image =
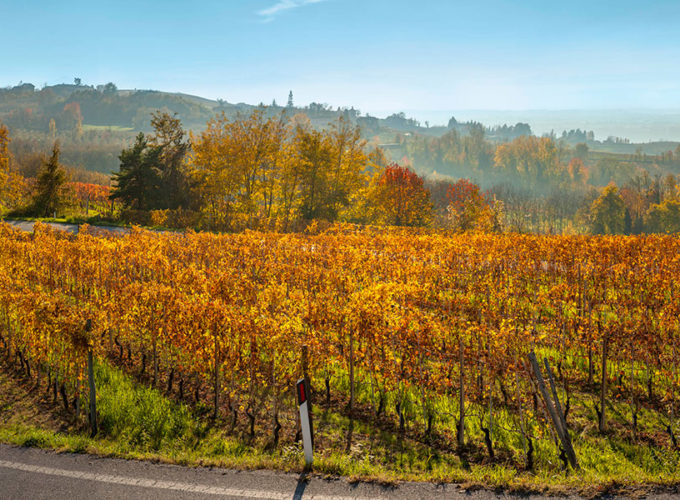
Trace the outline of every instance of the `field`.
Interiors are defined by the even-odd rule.
[[[83,124],[82,127],[84,131],[104,131],[125,132],[133,132],[135,128],[116,125],[99,125]]]
[[[27,383],[49,392],[74,422],[84,422],[87,405],[87,356],[91,351],[96,362],[101,440],[124,439],[136,451],[192,463],[208,459],[195,451],[225,443],[216,455],[231,465],[256,466],[302,468],[293,386],[302,375],[311,379],[318,436],[316,470],[367,478],[463,481],[531,489],[596,489],[677,484],[680,480],[676,432],[678,381],[678,305],[675,288],[680,269],[679,239],[665,236],[614,237],[441,234],[411,230],[358,228],[338,225],[301,234],[246,232],[242,234],[161,234],[135,230],[124,236],[66,235],[39,225],[33,235],[4,226],[0,227],[0,341],[9,364],[22,372]],[[16,442],[30,430],[14,427],[0,430],[0,439]],[[84,430],[77,430],[86,449],[99,449]],[[69,438],[51,434],[43,443],[67,443]],[[134,409],[134,422],[115,406]],[[538,357],[540,372],[529,363],[532,352]],[[576,460],[570,463],[570,443]]]

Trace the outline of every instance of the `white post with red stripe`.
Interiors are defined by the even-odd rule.
[[[308,467],[312,465],[313,459],[313,429],[311,417],[311,401],[309,401],[309,384],[305,378],[298,380],[296,385],[297,391],[299,409],[305,459],[306,464]]]

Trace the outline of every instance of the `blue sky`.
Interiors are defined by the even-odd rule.
[[[149,88],[190,93],[237,102],[284,102],[291,88],[297,103],[325,102],[335,106],[353,106],[376,115],[398,110],[680,108],[680,1],[581,1],[489,0],[481,2],[450,0],[321,0],[127,1],[9,1],[0,2],[0,87],[29,81],[37,85],[70,82],[77,76],[89,85],[113,81],[121,88]]]

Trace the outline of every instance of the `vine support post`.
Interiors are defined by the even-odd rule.
[[[459,412],[459,418],[457,434],[457,444],[461,449],[464,445],[464,435],[465,403],[464,380],[464,356],[462,336],[459,334]]]
[[[96,392],[94,376],[94,365],[92,349],[88,349],[88,369],[89,391],[89,417],[91,430],[91,434],[93,437],[98,433],[97,424],[96,395]]]
[[[563,426],[560,418],[547,390],[535,353],[531,351],[528,357],[537,380],[538,387],[548,412],[568,460],[573,469],[578,470],[579,468],[575,453],[567,430]]]
[[[89,388],[89,421],[91,429],[91,436],[93,437],[98,433],[97,422],[96,397],[96,390],[94,374],[94,363],[92,346],[90,346],[88,350],[87,364]],[[89,333],[91,331],[92,323],[90,319],[87,319],[85,327],[85,331]]]
[[[599,432],[604,433],[606,429],[606,415],[605,411],[606,399],[607,373],[607,362],[609,343],[608,338],[606,335],[603,340],[602,355],[602,372],[601,377],[600,400],[600,407]]]

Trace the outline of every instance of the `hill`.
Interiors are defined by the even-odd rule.
[[[137,89],[118,89],[114,82],[96,86],[84,85],[77,81],[73,84],[60,84],[38,88],[30,82],[0,89],[0,121],[9,127],[12,139],[11,150],[24,171],[29,173],[39,165],[39,156],[50,149],[53,142],[58,139],[62,145],[63,161],[72,167],[108,174],[118,169],[119,152],[130,145],[137,133],[150,131],[150,114],[157,110],[177,114],[185,128],[197,132],[203,130],[208,120],[223,111],[230,119],[261,107],[271,116],[284,112],[289,116],[305,113],[313,127],[321,129],[341,117],[361,127],[363,137],[376,145],[381,145],[392,160],[399,161],[404,159],[422,174],[430,174],[435,171],[449,175],[468,175],[469,165],[461,164],[452,169],[443,167],[429,157],[440,147],[435,144],[452,134],[457,137],[480,137],[492,145],[500,144],[524,135],[534,135],[531,127],[525,123],[489,127],[474,121],[460,122],[452,117],[446,126],[426,126],[402,112],[381,118],[363,114],[353,107],[333,108],[325,104],[313,102],[305,106],[280,106],[273,103],[269,106],[214,100],[189,94]],[[677,142],[661,142],[634,144],[625,139],[613,138],[596,142],[592,133],[577,128],[552,137],[568,148],[584,142],[590,151],[610,154],[619,159],[641,158],[645,155],[662,155],[679,147]],[[429,151],[427,155],[414,155],[414,149]]]

